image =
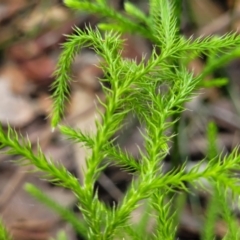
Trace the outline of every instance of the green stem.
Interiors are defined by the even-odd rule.
[[[182,114],[178,112],[173,114],[173,118],[172,120],[174,121],[173,130],[173,134],[175,134],[173,138],[173,142],[171,156],[171,161],[172,169],[175,169],[179,167],[181,163],[180,159],[179,142],[179,137],[177,133],[179,133],[179,126],[180,124],[179,119],[181,115]]]

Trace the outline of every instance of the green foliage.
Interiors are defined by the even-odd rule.
[[[220,208],[219,193],[217,186],[216,187],[213,183],[213,194],[209,201],[206,213],[205,219],[204,226],[202,230],[202,234],[201,239],[206,240],[211,240],[215,239],[215,227],[216,221],[218,218],[218,214],[220,213],[219,208]],[[217,137],[217,128],[213,121],[208,124],[207,133],[208,145],[207,156],[208,160],[214,159],[218,156]]]
[[[238,204],[238,196],[228,188],[224,188],[222,185],[217,182],[212,182],[213,192],[212,196],[211,196],[209,201],[208,206],[206,213],[204,225],[201,239],[206,240],[210,240],[215,239],[215,227],[216,221],[220,219],[220,216],[224,220],[228,227],[228,230],[226,234],[223,239],[226,240],[239,239],[240,233],[237,220],[232,211],[231,207],[237,198],[237,206]],[[217,129],[216,125],[211,121],[208,125],[207,133],[208,143],[208,147],[207,156],[209,160],[216,158],[218,156],[217,135]],[[232,203],[229,202],[232,201]]]
[[[99,25],[103,29],[112,29],[102,33],[98,30],[93,31],[89,26],[85,32],[75,27],[75,33],[68,37],[61,54],[55,74],[56,79],[52,87],[54,91],[53,98],[52,127],[59,127],[60,131],[74,142],[78,142],[92,151],[86,159],[87,166],[82,184],[60,164],[54,162],[45,156],[39,147],[37,153],[33,152],[30,142],[19,135],[9,126],[6,132],[0,127],[0,141],[7,154],[22,156],[18,163],[35,165],[36,169],[44,173],[44,177],[55,183],[71,190],[77,198],[84,221],[84,227],[73,216],[54,203],[33,186],[27,185],[27,189],[30,193],[63,216],[89,239],[115,239],[120,233],[123,239],[141,239],[144,234],[138,232],[131,223],[131,213],[138,208],[142,200],[148,199],[151,209],[149,213],[155,220],[155,228],[152,233],[145,232],[146,239],[153,239],[174,240],[176,233],[179,213],[172,203],[178,202],[175,196],[180,191],[188,192],[187,183],[193,184],[203,178],[222,188],[225,192],[216,191],[217,197],[224,196],[228,189],[235,195],[240,195],[239,179],[232,174],[232,170],[240,170],[240,157],[236,148],[232,153],[225,157],[217,155],[213,139],[215,135],[213,127],[209,134],[209,158],[204,170],[200,171],[201,164],[206,160],[200,162],[187,173],[184,165],[174,165],[171,171],[164,174],[162,170],[162,162],[170,150],[168,144],[176,133],[168,134],[167,130],[174,126],[178,119],[172,116],[178,116],[184,109],[184,103],[190,100],[194,95],[195,91],[204,80],[209,70],[195,77],[186,66],[191,59],[202,55],[213,56],[213,53],[231,53],[240,43],[240,37],[236,34],[229,34],[219,37],[215,36],[193,39],[186,39],[179,34],[179,13],[181,9],[180,1],[149,0],[149,14],[144,13],[129,2],[125,2],[125,12],[120,13],[111,7],[106,0],[65,0],[65,4],[71,8],[96,14],[103,17],[106,23]],[[82,47],[91,47],[103,60],[101,67],[107,79],[101,79],[102,83],[109,82],[110,88],[101,84],[107,100],[99,103],[105,108],[104,114],[99,111],[102,120],[96,120],[97,131],[96,135],[66,126],[58,125],[64,113],[65,102],[69,99],[71,79],[70,74],[71,64],[76,54],[80,51]],[[113,161],[128,170],[134,171],[135,177],[125,196],[119,204],[111,209],[100,201],[94,190],[94,185],[102,171]],[[145,127],[143,135],[145,143],[145,150],[138,161],[124,151],[114,145],[113,137],[117,130],[122,128],[124,120],[129,112],[133,112]],[[152,54],[148,60],[144,59],[139,63],[121,57],[122,43],[120,32],[136,33],[152,41],[153,47]],[[225,239],[233,236],[233,229],[236,229],[227,210],[225,198],[219,198],[221,203],[225,202],[226,218],[230,224],[229,232]],[[211,72],[223,62],[214,65],[211,62]],[[210,239],[211,229],[204,232],[205,236]],[[210,208],[209,212],[210,216],[215,216],[215,210]],[[216,219],[212,217],[211,223]],[[147,219],[145,215],[142,220]]]
[[[7,231],[1,220],[0,221],[0,239],[6,240],[10,240],[13,238],[11,238],[9,233]]]
[[[52,210],[59,214],[64,220],[71,224],[75,231],[85,237],[87,236],[87,231],[86,227],[81,221],[81,220],[76,217],[74,213],[58,204],[53,200],[50,198],[39,189],[35,186],[29,183],[26,183],[24,187],[27,192],[36,199],[48,207]],[[63,233],[59,233],[60,237]]]
[[[202,238],[200,239],[207,240],[211,240],[215,239],[215,227],[216,221],[220,219],[220,218],[223,219],[227,226],[227,232],[223,239],[226,240],[235,240],[239,239],[240,235],[239,227],[238,223],[237,218],[232,211],[234,211],[228,206],[232,206],[231,205],[228,201],[233,201],[235,194],[231,195],[229,189],[224,189],[221,185],[213,183],[214,192],[209,202],[207,211],[205,219],[206,219],[205,222],[202,234]],[[231,198],[228,198],[230,194]]]
[[[67,240],[67,237],[65,232],[61,231],[59,231],[57,235],[57,240]]]
[[[226,78],[215,78],[217,79],[213,79],[210,81],[206,80],[202,81],[199,85],[199,87],[209,88],[216,87],[220,87],[224,86],[228,84],[228,79]]]

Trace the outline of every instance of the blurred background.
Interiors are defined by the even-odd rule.
[[[85,165],[84,159],[87,152],[78,145],[65,140],[57,131],[52,132],[48,116],[51,111],[52,103],[50,86],[54,80],[53,74],[61,49],[60,44],[65,42],[65,34],[72,34],[74,25],[82,29],[87,25],[94,27],[101,21],[102,17],[68,10],[60,0],[0,0],[0,121],[5,128],[8,123],[24,136],[28,136],[35,151],[38,141],[46,155],[64,164],[66,168],[81,180],[82,176],[81,170]],[[201,89],[196,97],[185,106],[189,109],[181,117],[178,127],[179,131],[177,151],[178,157],[183,162],[188,158],[188,168],[205,157],[207,147],[206,132],[206,127],[209,121],[213,121],[217,124],[218,134],[217,141],[219,152],[228,153],[234,147],[240,143],[240,61],[237,53],[235,58],[208,75],[207,79],[220,78],[228,79],[228,83],[222,87]],[[0,215],[15,240],[46,240],[55,236],[62,228],[70,240],[84,239],[56,214],[33,198],[22,189],[26,182],[31,182],[37,186],[50,197],[63,206],[75,212],[81,218],[74,195],[67,190],[53,185],[45,181],[39,180],[40,174],[36,173],[29,173],[30,167],[19,167],[11,162],[18,157],[0,155]],[[94,122],[96,115],[96,96],[105,99],[98,79],[102,77],[102,72],[97,66],[101,60],[91,49],[83,48],[74,61],[72,68],[72,75],[74,80],[71,86],[71,96],[63,122],[69,125],[94,132],[95,128]],[[238,31],[240,27],[240,0],[183,0],[182,24],[181,31],[186,36],[205,36],[214,34],[222,35],[230,31]],[[127,173],[117,166],[113,165],[107,168],[96,183],[100,199],[110,206],[121,200],[132,178],[131,174]],[[190,197],[181,215],[181,222],[178,232],[179,239],[199,239],[199,234],[202,224],[207,196],[202,192]],[[130,152],[137,160],[139,154],[138,146],[143,150],[143,140],[139,131],[143,128],[133,116],[129,116],[125,127],[119,134],[118,145]],[[124,34],[125,43],[123,51],[123,57],[139,60],[143,54],[151,55],[151,43],[141,37]],[[195,60],[188,66],[197,75],[203,71],[207,58],[203,57]],[[226,231],[226,226],[221,220],[216,223],[216,235],[220,240]],[[124,0],[111,0],[110,5],[119,11],[124,11]],[[131,1],[144,11],[148,12],[148,1],[144,0]],[[171,157],[171,153],[166,159],[166,167]],[[133,222],[138,219],[133,216]],[[234,209],[238,215],[238,209]]]

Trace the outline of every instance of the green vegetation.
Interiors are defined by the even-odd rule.
[[[193,185],[203,178],[209,181],[215,191],[213,197],[222,208],[222,215],[229,225],[229,231],[224,239],[239,239],[235,221],[227,205],[226,195],[229,190],[234,197],[240,195],[239,180],[231,171],[240,169],[240,157],[237,149],[227,156],[218,155],[214,141],[215,131],[213,126],[209,127],[209,152],[207,157],[192,168],[189,172],[185,171],[185,164],[181,164],[176,154],[172,161],[172,170],[166,173],[162,171],[163,160],[170,150],[168,145],[169,141],[178,141],[173,137],[178,133],[173,131],[170,135],[168,129],[176,129],[176,125],[181,112],[185,110],[183,104],[193,98],[200,86],[204,86],[205,78],[207,74],[231,59],[240,43],[240,37],[236,34],[227,34],[223,36],[210,36],[205,38],[187,39],[181,35],[179,29],[181,6],[180,1],[149,0],[149,13],[146,14],[129,2],[125,2],[125,12],[120,13],[111,8],[106,0],[64,0],[67,6],[74,9],[96,14],[103,17],[106,22],[98,25],[101,30],[93,30],[89,26],[85,32],[75,27],[75,33],[68,37],[61,54],[55,74],[56,79],[52,87],[54,91],[53,97],[54,101],[52,116],[52,127],[58,129],[71,140],[82,143],[86,148],[91,149],[91,154],[86,158],[87,166],[82,184],[60,164],[54,164],[51,159],[46,158],[39,146],[38,153],[33,153],[30,142],[22,138],[9,125],[7,133],[0,129],[0,141],[6,153],[21,156],[20,164],[33,164],[37,170],[42,171],[50,181],[69,189],[74,193],[78,200],[84,223],[77,225],[75,217],[68,213],[65,218],[80,232],[88,239],[142,239],[171,240],[175,239],[181,208],[181,192],[189,192],[188,184]],[[111,89],[102,84],[102,88],[106,96],[106,101],[101,103],[105,109],[105,113],[101,115],[101,120],[96,120],[97,131],[96,135],[59,124],[64,113],[65,103],[70,94],[69,89],[71,82],[70,74],[72,61],[82,47],[91,47],[105,62],[101,65],[105,78],[99,81],[110,83]],[[126,194],[119,205],[110,208],[100,201],[94,189],[94,184],[103,170],[114,162],[133,173],[135,177]],[[134,113],[145,128],[143,135],[145,142],[145,151],[141,153],[141,158],[138,162],[130,155],[114,145],[113,134],[122,127],[123,121],[130,112]],[[120,32],[128,32],[138,34],[151,41],[153,45],[153,50],[149,59],[142,58],[140,63],[122,58],[121,53],[123,43],[120,37]],[[214,239],[214,223],[219,210],[210,201],[207,222],[202,235],[204,240]],[[189,61],[203,54],[212,59],[201,74],[195,77],[187,68]],[[139,226],[133,225],[130,220],[131,214],[141,204],[143,199],[148,201],[145,209],[151,216],[143,215],[139,222]],[[60,214],[65,215],[64,211],[58,206],[54,207],[53,202],[40,194],[37,189],[27,184],[27,190]],[[139,227],[152,218],[156,219],[153,231],[148,233],[146,229]],[[209,86],[222,85],[222,81],[216,80]],[[200,170],[202,163],[206,163],[204,170]],[[213,56],[219,56],[215,62]],[[160,87],[164,84],[164,90]]]

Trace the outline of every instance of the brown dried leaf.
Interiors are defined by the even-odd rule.
[[[29,60],[26,61],[20,64],[21,67],[23,71],[29,79],[30,80],[35,83],[41,85],[47,85],[51,84],[53,79],[52,75],[55,69],[55,62],[49,57],[45,55],[40,55],[39,57]]]

